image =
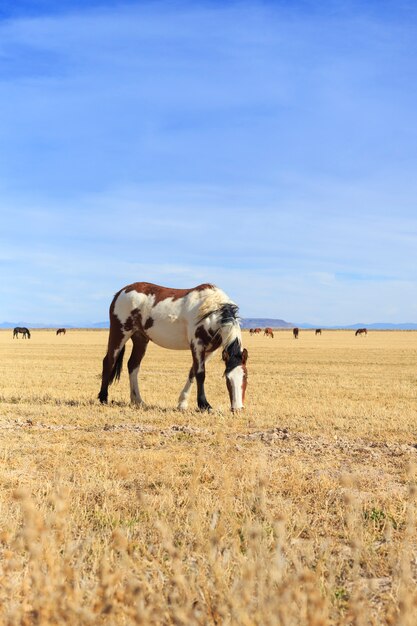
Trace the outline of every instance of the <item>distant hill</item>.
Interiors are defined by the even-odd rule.
[[[373,330],[417,330],[417,323],[401,323],[397,324],[387,323],[373,323],[369,324],[356,324],[349,326],[343,327],[352,330],[359,328],[365,328]]]
[[[366,328],[369,330],[417,330],[417,323],[400,323],[396,324],[392,323],[372,323],[368,324],[364,323],[358,323],[350,325],[340,325],[328,326],[312,325],[308,323],[300,323],[296,324],[299,328],[306,329],[312,329],[319,328],[331,330],[339,330],[343,329],[350,330],[355,330],[359,328]]]
[[[89,323],[91,322],[81,323],[77,325],[66,323],[32,323],[24,321],[13,322],[9,322],[5,321],[5,322],[0,323],[0,329],[4,329],[13,328],[19,326],[27,327],[31,329],[52,329],[59,328],[63,327],[67,329],[82,328],[106,328],[110,327],[108,322]]]
[[[241,320],[241,325],[244,329],[260,327],[283,328],[293,328],[294,324],[285,321],[281,319],[269,318],[245,318]]]

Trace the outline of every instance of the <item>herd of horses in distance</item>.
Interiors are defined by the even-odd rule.
[[[143,404],[138,381],[140,366],[150,341],[163,348],[191,351],[191,366],[177,405],[179,410],[185,410],[188,406],[189,394],[195,381],[197,389],[197,405],[200,410],[208,411],[212,408],[206,397],[205,388],[206,363],[219,348],[225,368],[224,375],[232,412],[243,410],[247,383],[247,372],[248,350],[242,346],[242,334],[238,307],[225,292],[212,284],[205,283],[189,289],[176,289],[145,282],[137,282],[124,287],[116,293],[110,305],[109,314],[110,324],[107,350],[102,366],[101,385],[98,398],[103,405],[108,403],[108,387],[120,378],[126,343],[131,339],[132,349],[127,365],[129,375],[131,404],[139,405]],[[30,329],[16,326],[13,331],[13,339],[22,335],[24,339],[31,339]],[[263,330],[263,335],[274,339],[273,328],[267,327]],[[262,328],[250,328],[250,336],[262,333]],[[355,331],[355,336],[368,334],[366,327]],[[296,340],[299,336],[299,327],[294,327],[291,332]],[[55,331],[57,336],[66,334],[66,328],[59,328]],[[314,335],[322,335],[322,329],[317,328]]]
[[[26,338],[30,339],[31,338],[31,334],[28,328],[26,327],[15,327],[13,330],[13,339],[18,338],[19,334],[22,334],[22,338],[26,339]],[[56,330],[56,335],[66,334],[66,329],[64,328],[60,328]]]
[[[259,328],[250,328],[249,331],[250,335],[261,334],[263,330],[263,335],[271,338],[275,338],[274,337],[273,329],[269,327],[263,329],[258,327]],[[355,336],[362,335],[367,335],[367,329],[365,328],[356,329]],[[292,330],[294,339],[298,339],[299,335],[299,328],[295,326]],[[315,335],[322,335],[322,329],[318,327],[315,331]]]
[[[270,338],[274,338],[274,333],[272,328],[268,327],[263,329],[258,327],[259,328],[250,328],[249,331],[250,335],[260,334],[263,332],[264,336],[269,336]],[[13,331],[13,338],[18,338],[19,333],[23,335],[23,338],[29,338],[30,340],[31,335],[29,329],[25,327],[15,327]],[[355,331],[355,336],[362,335],[367,335],[367,328],[360,328]],[[299,332],[299,328],[295,326],[292,330],[294,338],[298,340]],[[66,334],[66,328],[60,328],[56,330],[56,335]],[[315,330],[315,335],[321,335],[323,330],[319,328]]]

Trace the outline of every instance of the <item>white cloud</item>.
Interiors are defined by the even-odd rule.
[[[226,6],[145,4],[75,11],[50,17],[8,20],[0,25],[0,54],[5,62],[0,77],[2,155],[0,159],[1,267],[6,269],[0,293],[0,314],[18,317],[24,305],[41,315],[47,299],[49,312],[100,319],[114,290],[132,280],[149,280],[182,287],[209,280],[220,283],[240,304],[245,315],[266,315],[329,323],[368,317],[400,321],[416,315],[414,256],[417,236],[415,164],[417,155],[415,135],[417,103],[415,82],[416,45],[411,21],[369,9],[340,7],[331,15],[322,9],[309,14],[287,6],[253,3]],[[29,306],[20,297],[16,286],[24,284],[31,294]]]

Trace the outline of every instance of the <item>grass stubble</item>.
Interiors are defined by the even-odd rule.
[[[130,407],[126,370],[119,384],[110,389],[110,406],[100,406],[96,398],[107,337],[106,331],[71,331],[59,338],[51,331],[34,331],[30,341],[12,340],[10,331],[0,332],[0,624],[11,625],[94,624],[292,626],[395,624],[414,626],[417,622],[416,451],[417,332],[377,332],[356,339],[353,332],[324,332],[322,338],[303,330],[296,342],[289,331],[277,333],[275,339],[243,335],[249,351],[249,384],[246,410],[231,416],[219,358],[208,365],[207,394],[215,409],[210,415],[191,409],[183,413],[173,409],[189,368],[190,354],[150,347],[142,366],[141,391],[148,405],[143,408]]]

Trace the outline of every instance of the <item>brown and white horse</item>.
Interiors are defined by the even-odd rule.
[[[66,333],[66,329],[64,328],[59,328],[58,330],[57,328],[56,334],[57,336],[63,334],[65,335]]]
[[[138,385],[138,374],[149,340],[164,348],[181,350],[191,349],[192,365],[185,385],[179,397],[178,409],[187,409],[191,386],[195,377],[197,384],[197,405],[202,410],[212,409],[204,394],[205,363],[218,348],[223,347],[222,356],[225,366],[225,375],[232,411],[243,409],[247,380],[246,362],[248,357],[247,349],[243,349],[237,306],[222,290],[211,284],[203,284],[190,289],[173,289],[144,282],[139,282],[127,286],[116,293],[110,306],[110,330],[107,353],[103,360],[102,383],[98,398],[104,404],[108,398],[108,385],[120,377],[126,341],[131,338],[133,347],[128,363],[131,402],[139,405],[143,402]]]
[[[264,336],[269,336],[270,338],[274,338],[274,334],[272,328],[268,327],[264,329]]]
[[[293,335],[295,339],[298,339],[299,332],[299,328],[298,327],[294,327],[293,330]]]
[[[362,335],[367,335],[367,329],[365,328],[360,328],[356,330],[355,335],[355,336]]]

